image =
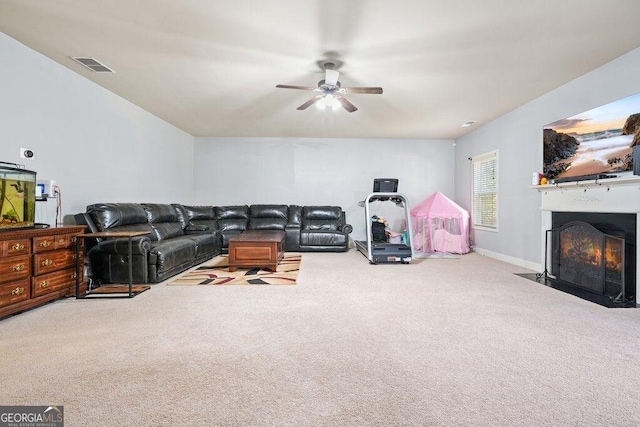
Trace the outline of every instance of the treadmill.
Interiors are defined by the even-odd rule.
[[[365,209],[366,231],[367,241],[355,241],[356,248],[368,259],[371,264],[386,263],[399,263],[406,264],[410,263],[413,257],[413,253],[411,243],[413,239],[410,218],[410,214],[406,197],[396,191],[378,191],[388,189],[393,190],[397,190],[397,180],[387,179],[376,179],[374,182],[374,192],[369,195],[364,201],[359,202],[359,206],[366,208]],[[384,242],[372,241],[372,226],[370,210],[370,202],[383,202],[391,202],[404,210],[408,232],[406,236],[408,242],[399,244]]]

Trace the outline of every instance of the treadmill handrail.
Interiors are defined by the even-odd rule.
[[[402,193],[392,192],[373,192],[364,201],[365,215],[367,234],[366,236],[368,257],[370,263],[373,259],[371,236],[372,229],[370,212],[369,207],[369,203],[373,201],[391,201],[394,199],[398,199],[404,206],[408,236],[408,245],[411,251],[411,258],[414,259],[413,246],[413,235],[407,199]],[[400,204],[396,202],[396,205],[400,206]]]

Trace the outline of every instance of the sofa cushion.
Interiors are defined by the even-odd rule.
[[[237,205],[235,206],[219,206],[215,207],[215,215],[217,220],[236,219],[249,219],[249,207],[246,205]]]
[[[301,224],[302,212],[302,207],[297,205],[289,205],[289,211],[287,228],[300,228]]]
[[[251,205],[250,210],[250,218],[273,218],[288,219],[288,205],[267,205],[263,204],[261,205]]]
[[[221,206],[215,207],[217,222],[220,231],[224,234],[231,231],[239,233],[246,230],[248,228],[249,216],[249,208],[246,204],[241,206]]]
[[[213,254],[217,254],[219,251],[217,240],[217,236],[214,234],[196,234],[186,235],[185,237],[194,242],[196,246],[195,250],[195,254],[196,258],[198,258],[209,255],[209,256],[213,256]]]
[[[177,213],[172,205],[168,204],[155,204],[143,203],[142,206],[145,212],[149,223],[174,222],[179,222]]]
[[[250,218],[248,228],[254,230],[285,230],[287,225],[288,211],[288,205],[252,205],[250,208]]]
[[[210,220],[215,219],[215,212],[213,206],[188,206],[182,205],[189,220]]]
[[[129,225],[144,224],[148,223],[147,217],[144,209],[140,204],[132,203],[100,203],[87,206],[87,212],[100,231],[105,231],[117,227]]]
[[[249,221],[249,229],[254,230],[285,230],[287,223],[287,219],[277,218],[251,218]]]
[[[184,232],[179,222],[171,223],[161,223],[151,224],[153,231],[151,236],[151,240],[165,240],[185,235]]]
[[[189,222],[187,214],[186,214],[184,206],[180,204],[172,204],[182,228],[185,229],[189,224]]]
[[[320,247],[325,246],[336,246],[345,247],[348,243],[348,238],[346,234],[338,232],[328,231],[304,231],[300,233],[300,246],[316,246]]]
[[[341,207],[333,206],[306,206],[302,208],[301,225],[302,230],[315,230],[338,231],[341,224],[342,212]]]
[[[342,211],[340,207],[336,206],[305,206],[302,210],[302,221],[317,220],[332,221],[338,221],[341,219]]]
[[[252,230],[285,230],[287,224],[287,220],[283,218],[252,218],[249,220],[249,224],[248,228]]]
[[[215,215],[215,210],[213,206],[198,206],[174,205],[175,208],[181,223],[185,229],[185,231],[192,231],[196,230],[201,232],[206,231],[212,232],[218,229],[217,223]]]
[[[219,230],[224,233],[230,231],[234,231],[239,233],[246,230],[248,226],[248,220],[244,219],[231,219],[225,220],[218,221]]]
[[[321,230],[326,231],[337,231],[339,226],[337,222],[328,222],[320,220],[310,220],[303,222],[302,230],[312,230],[317,231]]]
[[[158,274],[192,262],[196,255],[196,245],[194,241],[185,236],[161,241],[152,242],[148,262],[156,266]]]
[[[153,229],[152,240],[155,240],[159,241],[184,235],[183,227],[179,220],[178,215],[174,207],[169,204],[142,204],[147,216],[147,218]]]

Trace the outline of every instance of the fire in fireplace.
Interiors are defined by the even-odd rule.
[[[614,302],[632,302],[635,298],[636,267],[635,262],[636,252],[636,215],[630,214],[577,212],[552,212],[552,229],[547,231],[546,246],[545,272],[540,277],[563,283],[563,290],[584,297],[584,292],[605,297]],[[576,293],[570,289],[577,289]]]
[[[557,279],[602,295],[609,295],[620,301],[625,298],[624,277],[624,239],[603,233],[588,223],[576,221],[550,231],[552,245],[552,268],[551,273]]]

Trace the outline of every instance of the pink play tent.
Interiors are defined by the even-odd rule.
[[[418,255],[439,252],[444,252],[460,254],[469,253],[469,213],[444,195],[438,191],[411,210],[411,222],[413,230],[413,245],[414,253]]]

